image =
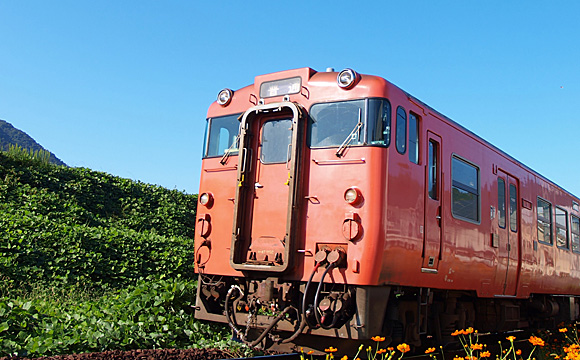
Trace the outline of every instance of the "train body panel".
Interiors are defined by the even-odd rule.
[[[474,323],[492,331],[577,317],[580,292],[580,200],[433,109],[380,77],[355,74],[350,70],[338,74],[305,68],[257,76],[254,84],[233,92],[226,89],[209,109],[196,227],[196,263],[200,277],[198,318],[228,322],[235,332],[241,319],[257,317],[259,312],[273,312],[261,320],[267,334],[274,329],[294,331],[291,341],[303,332],[357,339],[380,333],[418,343],[420,335],[435,332],[440,339],[448,329]]]

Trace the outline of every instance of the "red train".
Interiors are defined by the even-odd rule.
[[[310,67],[257,76],[253,84],[235,91],[224,89],[208,110],[196,230],[196,261],[199,278],[196,318],[228,323],[239,338],[250,344],[299,342],[303,338],[315,338],[319,347],[329,344],[314,336],[362,340],[381,335],[397,342],[419,345],[425,335],[442,341],[453,331],[471,326],[482,331],[501,331],[526,327],[545,326],[578,318],[580,287],[580,200],[508,155],[381,77],[358,74],[352,70],[317,72]]]

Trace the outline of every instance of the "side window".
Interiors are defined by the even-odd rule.
[[[580,252],[580,218],[577,217],[573,215],[571,217],[571,236],[572,250],[575,252]]]
[[[551,207],[550,203],[538,197],[537,202],[537,217],[538,237],[538,241],[547,244],[552,245],[552,228]]]
[[[369,143],[372,145],[382,145],[389,146],[391,135],[391,105],[387,99],[369,99],[369,118],[368,122],[369,134]]]
[[[555,211],[556,235],[556,242],[558,247],[566,249],[569,249],[568,237],[567,220],[568,216],[566,211],[556,206]]]
[[[505,229],[506,225],[506,209],[505,205],[506,201],[505,192],[506,194],[505,184],[505,180],[502,178],[498,178],[498,223],[500,227]]]
[[[397,151],[401,154],[405,154],[406,150],[407,132],[407,117],[405,109],[400,106],[397,109],[396,132],[396,145]]]
[[[438,162],[439,156],[439,150],[438,143],[433,140],[429,140],[429,151],[428,168],[429,182],[428,187],[429,197],[434,200],[438,200],[439,196],[438,192],[439,186],[438,187],[439,181],[438,176],[439,170],[439,166]]]
[[[509,185],[510,197],[510,229],[513,233],[518,231],[518,225],[517,227],[518,221],[518,208],[517,193],[517,189],[515,185],[511,184]]]
[[[409,156],[409,160],[417,165],[419,162],[419,117],[411,112],[409,114],[409,138],[408,142]]]
[[[479,199],[480,194],[479,187],[479,169],[473,165],[459,158],[453,157],[452,160],[452,214],[458,218],[474,222],[480,222]]]

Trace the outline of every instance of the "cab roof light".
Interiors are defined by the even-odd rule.
[[[338,86],[344,89],[349,89],[353,87],[356,82],[358,75],[354,70],[348,68],[343,70],[338,74],[337,79]]]
[[[227,106],[231,101],[233,97],[233,91],[227,88],[222,90],[218,93],[217,99],[217,103],[222,106]]]

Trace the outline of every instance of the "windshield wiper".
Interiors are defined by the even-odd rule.
[[[230,155],[233,151],[232,151],[235,145],[237,145],[239,140],[239,132],[238,134],[230,146],[227,150],[225,150],[224,154],[219,162],[223,165],[225,165]]]
[[[342,157],[344,152],[348,146],[355,137],[355,133],[357,133],[363,125],[362,118],[362,111],[359,107],[358,121],[354,128],[353,129],[345,139],[335,153],[337,157]]]

